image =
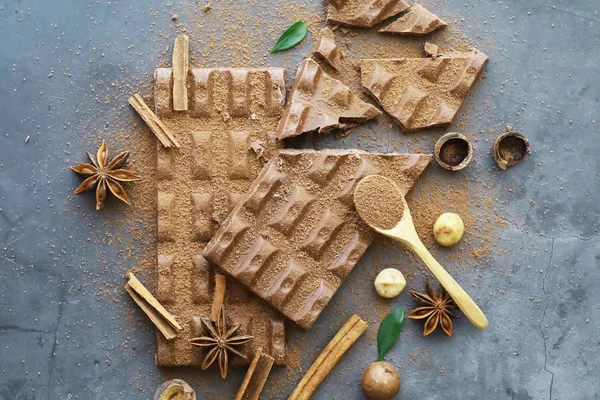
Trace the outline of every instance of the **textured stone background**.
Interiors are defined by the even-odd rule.
[[[121,137],[121,149],[137,120],[125,102],[133,91],[149,92],[153,69],[170,58],[170,47],[176,32],[188,28],[196,66],[266,65],[287,67],[288,84],[300,59],[311,52],[312,39],[293,51],[274,56],[266,54],[280,31],[295,19],[324,14],[321,0],[299,0],[303,8],[284,0],[258,2],[213,0],[214,11],[206,16],[199,9],[205,1],[66,1],[5,0],[0,3],[0,290],[0,399],[147,399],[163,380],[180,377],[190,381],[202,398],[229,398],[237,389],[244,371],[239,369],[224,383],[214,371],[160,370],[154,366],[154,335],[149,323],[122,290],[125,273],[148,257],[148,226],[139,227],[139,237],[129,234],[140,219],[130,220],[123,206],[111,201],[102,213],[94,212],[91,196],[71,196],[80,181],[67,167],[83,161],[84,151],[96,148],[100,138]],[[422,3],[441,16],[457,22],[454,26],[490,57],[486,78],[478,82],[459,120],[476,139],[476,157],[464,174],[474,177],[472,189],[499,204],[486,217],[504,224],[492,224],[489,233],[495,246],[480,265],[456,267],[451,253],[434,251],[487,312],[490,328],[479,332],[464,318],[457,322],[453,339],[438,333],[423,339],[419,322],[407,321],[400,341],[386,358],[398,366],[403,380],[401,399],[600,399],[599,329],[600,236],[598,230],[600,183],[598,116],[600,90],[598,80],[600,6],[596,0],[471,1],[430,1]],[[355,311],[372,323],[367,335],[358,342],[317,391],[315,398],[363,398],[359,386],[360,373],[376,357],[375,332],[384,310],[413,306],[408,292],[388,304],[376,298],[370,283],[383,264],[404,268],[417,262],[382,238],[369,251],[309,334],[290,327],[290,350],[301,360],[286,370],[273,371],[264,398],[284,398],[340,325]],[[412,135],[410,142],[386,121],[367,125],[344,138],[307,139],[304,145],[325,148],[357,146],[374,150],[431,151],[440,131]],[[492,138],[487,129],[500,133],[506,123],[530,137],[533,153],[525,162],[504,173],[496,168],[489,153]],[[427,174],[452,181],[455,177],[432,164]],[[423,274],[418,269],[410,288],[422,289]],[[252,48],[237,46],[252,31]],[[151,267],[141,271],[145,282],[151,282]],[[380,141],[360,135],[366,131],[380,136]],[[417,194],[436,189],[417,185]],[[469,249],[468,233],[462,245]]]

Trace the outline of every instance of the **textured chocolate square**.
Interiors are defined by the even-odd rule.
[[[362,85],[403,128],[410,131],[437,126],[446,126],[451,124],[488,60],[487,56],[478,52],[460,53],[432,58],[368,59],[363,59],[360,64]]]
[[[189,344],[189,339],[205,334],[200,317],[209,317],[213,298],[215,267],[203,258],[202,249],[263,167],[262,162],[249,147],[258,140],[265,151],[265,156],[271,156],[282,145],[273,138],[283,107],[285,95],[284,70],[279,68],[263,69],[191,69],[187,77],[188,111],[180,112],[173,110],[172,69],[160,68],[155,71],[155,112],[181,143],[181,149],[165,149],[159,143],[157,158],[157,274],[156,297],[173,314],[185,329],[173,340],[167,341],[158,335],[157,362],[158,366],[199,366],[205,354],[203,350]],[[285,364],[285,333],[283,317],[262,300],[247,291],[228,277],[225,301],[226,313],[231,323],[242,323],[239,333],[256,337],[243,348],[249,360],[234,358],[233,363],[248,363],[259,346],[280,365]]]
[[[269,162],[204,250],[205,256],[303,328],[310,329],[324,308],[371,243],[375,235],[358,216],[353,206],[353,190],[359,180],[370,174],[381,174],[395,181],[405,195],[432,159],[431,155],[370,153],[353,150],[283,150]]]

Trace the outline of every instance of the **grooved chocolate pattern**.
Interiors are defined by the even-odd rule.
[[[327,17],[328,22],[352,26],[371,27],[409,8],[409,5],[403,0],[328,0]]]
[[[299,135],[303,133],[315,131],[325,133],[337,128],[344,129],[377,117],[382,114],[377,108],[365,102],[351,92],[350,88],[341,82],[327,75],[314,60],[307,58],[299,66],[288,104],[277,129],[277,138],[282,139]]]
[[[367,59],[361,60],[361,83],[392,117],[406,130],[414,130],[436,126],[446,126],[452,123],[468,94],[488,60],[487,56],[478,52],[460,53],[435,58]]]
[[[200,366],[205,353],[202,349],[189,345],[189,339],[206,333],[199,318],[209,315],[212,303],[216,268],[202,256],[203,248],[263,167],[249,145],[258,139],[263,145],[266,157],[271,157],[282,145],[273,138],[282,111],[285,94],[284,70],[276,68],[268,69],[191,69],[188,75],[188,112],[174,111],[172,101],[172,70],[160,67],[155,73],[155,112],[172,131],[181,144],[181,149],[165,149],[158,144],[157,165],[157,296],[175,316],[185,329],[173,340],[167,341],[158,334],[157,361],[158,366]],[[231,323],[242,323],[239,333],[256,336],[243,349],[249,360],[234,357],[233,364],[248,363],[256,350],[259,346],[280,365],[285,364],[285,331],[283,317],[258,297],[251,294],[232,279],[228,278],[225,302],[227,315]],[[248,256],[247,270],[239,273],[247,275],[260,266],[261,260],[272,256],[266,243],[258,242],[255,253]]]
[[[425,8],[416,3],[412,5],[407,13],[403,15],[397,20],[381,29],[380,32],[395,33],[409,35],[422,35],[430,33],[437,29],[447,26],[446,22],[445,22]]]
[[[353,206],[352,196],[355,185],[365,176],[376,173],[394,179],[405,195],[432,159],[431,155],[409,154],[386,154],[370,153],[353,150],[282,150],[277,157],[270,161],[232,212],[228,219],[218,230],[204,250],[204,256],[219,266],[303,328],[310,329],[343,281],[352,270],[374,238],[374,233],[360,220]]]

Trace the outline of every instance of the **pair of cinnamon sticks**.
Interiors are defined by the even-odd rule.
[[[176,111],[188,111],[187,79],[189,68],[189,39],[187,35],[180,35],[176,37],[174,46],[172,67],[173,85],[173,109]],[[135,94],[129,98],[129,103],[136,111],[148,126],[153,133],[165,148],[175,147],[180,149],[180,145],[173,134],[147,105],[139,94]]]
[[[329,373],[330,373],[341,358],[346,352],[366,330],[369,325],[357,315],[353,315],[342,327],[317,358],[306,373],[288,399],[289,400],[306,400],[310,398]]]
[[[138,305],[146,314],[167,340],[170,340],[176,337],[178,332],[183,329],[181,326],[173,317],[143,285],[135,276],[131,271],[127,276],[128,281],[124,288]],[[211,306],[211,321],[216,321],[219,310],[223,306],[226,288],[226,277],[221,274],[216,274],[215,281],[215,292],[213,302]]]
[[[337,364],[341,358],[366,330],[369,325],[357,315],[353,315],[342,327],[317,358],[306,373],[287,400],[308,400],[314,393],[326,377],[333,369]],[[257,400],[262,389],[265,383],[274,360],[269,356],[263,354],[260,348],[256,353],[235,400]]]

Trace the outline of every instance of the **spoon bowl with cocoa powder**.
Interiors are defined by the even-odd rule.
[[[418,255],[445,289],[468,319],[479,329],[485,329],[488,324],[486,317],[474,301],[428,251],[418,236],[414,226],[411,214],[405,199],[397,185],[388,178],[378,175],[369,175],[361,180],[357,185],[354,191],[354,199],[355,207],[362,220],[374,230],[381,234],[401,242]]]

